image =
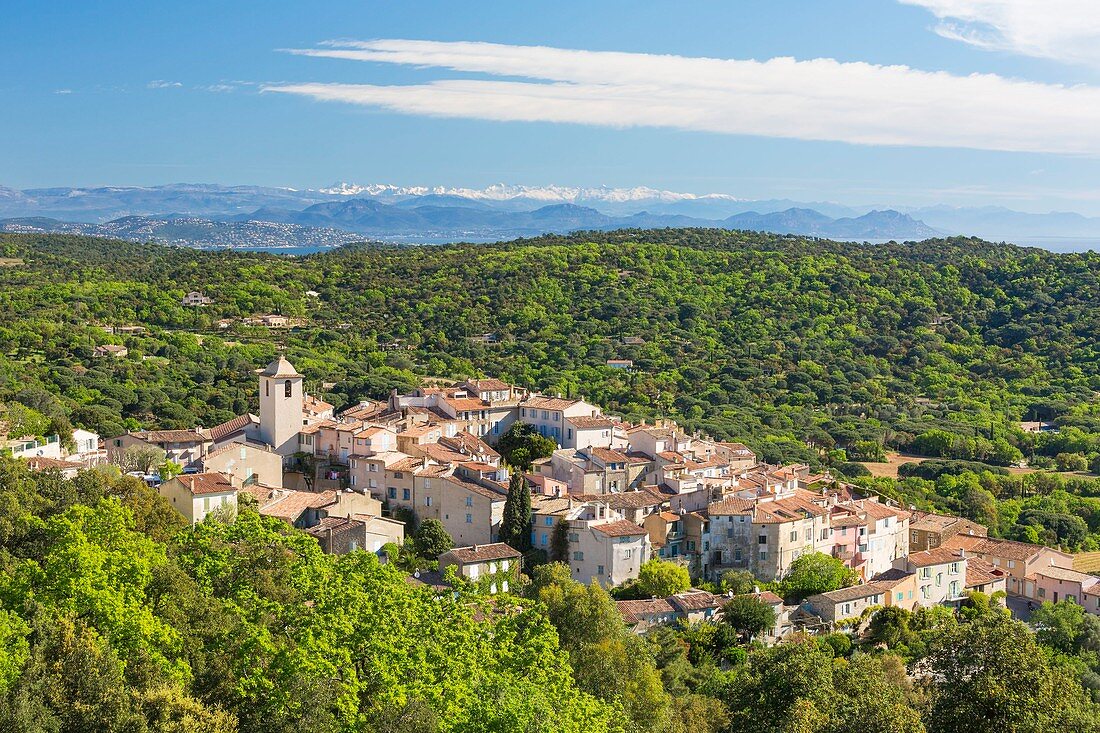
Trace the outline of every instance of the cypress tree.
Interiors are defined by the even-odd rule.
[[[519,471],[514,471],[511,476],[507,498],[505,503],[499,536],[500,541],[504,542],[521,552],[525,552],[531,548],[531,496],[523,477]]]

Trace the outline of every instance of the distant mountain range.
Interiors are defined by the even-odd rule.
[[[366,238],[415,243],[433,243],[459,240],[485,241],[589,229],[695,227],[745,229],[842,239],[911,240],[954,233],[1032,244],[1056,243],[1051,248],[1082,248],[1100,239],[1100,220],[1073,213],[1029,214],[996,207],[966,208],[943,206],[916,208],[852,207],[834,203],[781,200],[744,200],[725,194],[689,194],[645,188],[491,186],[483,189],[374,185],[362,186],[344,183],[317,190],[197,184],[175,184],[153,187],[54,188],[19,190],[0,187],[0,231],[60,231],[201,246],[322,246]]]

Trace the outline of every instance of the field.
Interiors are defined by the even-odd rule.
[[[876,477],[898,478],[898,471],[901,466],[907,463],[919,463],[929,459],[925,457],[908,454],[892,453],[887,453],[887,462],[860,462]],[[1022,474],[1033,473],[1037,469],[1014,467],[1006,467],[1010,474]]]

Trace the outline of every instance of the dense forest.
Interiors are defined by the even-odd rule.
[[[66,236],[0,235],[0,435],[68,435],[75,426],[109,435],[136,428],[209,426],[256,407],[254,370],[284,349],[316,393],[341,406],[441,377],[496,375],[521,385],[585,397],[629,419],[671,417],[693,430],[747,443],[768,461],[805,461],[915,506],[968,514],[1000,535],[1079,550],[1100,549],[1100,453],[1100,255],[1062,255],[966,239],[875,246],[726,231],[669,230],[579,234],[497,244],[410,248],[362,244],[301,258],[238,252],[206,252]],[[763,648],[752,639],[768,625],[766,610],[742,601],[719,623],[663,630],[643,638],[628,633],[606,591],[574,583],[555,563],[536,568],[515,597],[487,599],[460,587],[440,597],[369,554],[329,557],[306,535],[244,507],[235,523],[190,526],[141,482],[94,470],[71,480],[0,457],[0,729],[16,731],[251,732],[346,731],[837,731],[1075,731],[1094,727],[1100,713],[1100,623],[1066,603],[1041,607],[1036,635],[978,595],[957,616],[943,609],[880,612],[860,643],[840,633]],[[904,467],[898,480],[867,476],[862,465],[893,449],[933,457]],[[270,330],[240,320],[273,312],[301,320],[295,328]],[[209,307],[183,307],[179,299],[193,289],[214,299]],[[124,358],[93,356],[102,344],[126,345]],[[1049,432],[1024,432],[1023,420],[1049,422]],[[630,359],[632,370],[608,368],[608,359]]]
[[[630,419],[672,417],[690,429],[749,444],[765,461],[808,461],[922,508],[968,514],[1001,535],[1088,550],[1100,550],[1100,484],[1087,475],[1100,467],[1100,254],[1060,254],[968,239],[873,245],[720,230],[657,230],[550,236],[501,244],[422,247],[355,245],[301,258],[242,252],[208,252],[58,235],[0,235],[0,394],[0,418],[13,436],[67,431],[74,424],[108,435],[142,427],[207,427],[255,407],[253,370],[282,348],[309,380],[308,386],[339,406],[412,387],[428,377],[499,376],[520,385],[587,398]],[[872,480],[858,461],[876,460],[892,449],[945,459],[936,474]],[[275,331],[243,324],[240,319],[269,312],[295,317],[303,325]],[[96,344],[123,343],[130,351],[126,359],[91,358]],[[179,298],[198,289],[215,301],[204,308],[184,307]],[[1017,463],[1044,470],[1026,475],[1005,475],[997,468]],[[1055,429],[1025,433],[1020,421],[1043,421]],[[104,326],[145,327],[144,333],[105,333]],[[631,370],[608,368],[608,359],[631,359]]]

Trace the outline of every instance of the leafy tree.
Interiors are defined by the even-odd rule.
[[[1064,600],[1056,603],[1046,601],[1032,614],[1031,623],[1036,628],[1036,638],[1039,643],[1067,654],[1077,654],[1083,651],[1095,653],[1100,652],[1100,618],[1089,613],[1079,604]]]
[[[556,627],[562,648],[568,653],[577,687],[604,701],[621,705],[637,730],[658,732],[670,723],[670,701],[645,643],[626,629],[611,597],[595,582],[588,586],[572,581],[569,566],[561,563],[549,563],[535,568],[528,594],[546,608],[549,620]]]
[[[417,554],[426,559],[433,560],[450,550],[454,545],[452,539],[440,521],[432,517],[423,521],[417,529],[414,537]]]
[[[127,448],[115,459],[123,472],[132,472],[139,471],[144,474],[149,474],[155,466],[164,466],[166,453],[162,450],[151,446],[138,446],[134,445]]]
[[[520,474],[529,472],[534,461],[548,457],[557,449],[557,445],[553,439],[540,435],[532,424],[515,422],[499,438],[496,447],[506,462]]]
[[[757,586],[757,581],[750,571],[744,570],[728,570],[721,576],[721,590],[726,593],[731,593],[735,595],[741,595],[753,593]]]
[[[643,597],[652,598],[664,598],[688,590],[691,586],[690,576],[686,568],[671,562],[653,558],[642,564],[637,580],[637,587],[639,592]]]
[[[776,585],[778,590],[786,599],[798,601],[808,596],[854,585],[858,580],[858,574],[845,566],[841,560],[825,554],[816,552],[802,555],[792,562],[787,575]]]
[[[1100,712],[1100,708],[1089,701],[1071,673],[1050,663],[1040,651],[1033,636],[1023,624],[1006,618],[989,616],[981,618],[945,633],[938,639],[925,663],[933,691],[927,720],[936,730],[952,733],[956,731],[1019,731],[1023,733],[1046,731],[1073,731],[1092,726]]]
[[[776,623],[776,615],[773,607],[769,604],[752,595],[736,595],[723,605],[723,621],[750,639],[774,628]]]
[[[182,467],[177,463],[167,460],[158,466],[157,471],[161,479],[165,481],[170,479],[178,475],[182,472]]]

